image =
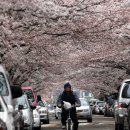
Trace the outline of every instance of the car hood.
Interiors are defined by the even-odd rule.
[[[49,110],[45,107],[41,107],[39,110],[41,111],[42,110]]]
[[[90,107],[88,106],[79,106],[81,107],[76,107],[76,110],[81,110],[86,109],[90,109]]]
[[[33,110],[33,114],[38,114],[38,111],[37,110]]]

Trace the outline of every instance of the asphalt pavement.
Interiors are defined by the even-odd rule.
[[[85,120],[79,120],[79,130],[114,130],[114,118],[112,117],[105,117],[102,115],[93,115],[93,122],[91,123],[89,123]],[[42,130],[62,130],[61,125],[60,119],[57,120],[53,117],[51,117],[50,122],[50,124],[43,124],[42,126]]]

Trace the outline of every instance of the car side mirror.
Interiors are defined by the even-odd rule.
[[[18,105],[18,110],[21,110],[25,107],[23,105]]]
[[[15,112],[14,111],[14,109],[12,105],[8,105],[8,111],[11,113]]]
[[[11,90],[13,99],[16,98],[23,96],[22,95],[22,89],[18,86],[11,86]]]

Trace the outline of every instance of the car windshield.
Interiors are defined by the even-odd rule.
[[[15,108],[18,108],[19,105],[23,105],[23,108],[26,109],[28,108],[28,106],[26,98],[23,96],[21,97],[16,99],[16,104]]]
[[[45,103],[44,105],[43,101],[39,101],[38,104],[39,106],[44,107],[45,107]]]
[[[97,105],[100,105],[104,103],[105,102],[97,102]]]
[[[81,106],[88,106],[88,105],[87,101],[83,100],[81,100]]]
[[[25,89],[27,90],[23,90],[26,95],[27,95],[28,99],[32,102],[34,102],[34,97],[33,93],[31,89]]]
[[[105,106],[104,105],[104,103],[99,103],[98,105],[101,107]]]
[[[3,96],[8,96],[9,94],[7,85],[6,80],[3,74],[3,73],[0,72],[0,94]]]

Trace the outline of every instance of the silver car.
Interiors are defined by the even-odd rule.
[[[31,106],[28,99],[26,95],[24,95],[18,98],[17,99],[17,103],[16,107],[17,109],[19,105],[24,107],[20,109],[22,109],[22,112],[24,120],[24,129],[27,130],[33,130],[34,125],[33,110],[34,109],[33,106]]]
[[[47,108],[46,103],[45,105],[43,101],[39,101],[37,105],[41,107],[39,110],[40,118],[41,122],[48,124],[49,124],[49,117],[48,106]]]
[[[81,98],[80,97],[81,105],[80,107],[76,107],[77,115],[78,119],[87,119],[88,122],[92,122],[92,113],[91,108],[89,104],[86,100],[87,99]]]
[[[33,111],[34,124],[34,128],[37,130],[41,130],[41,126],[40,115],[37,109],[36,109],[34,110]]]
[[[103,114],[104,113],[104,109],[105,103],[104,101],[96,101],[95,105],[94,106],[94,113],[97,114]]]
[[[8,130],[10,129],[7,129],[6,124],[1,118],[0,121],[0,126],[1,130]]]
[[[13,112],[13,107],[11,105],[7,105],[3,97],[0,95],[0,119],[4,120],[2,121],[5,122],[7,129],[8,130],[14,130],[15,129],[14,126],[14,119],[11,113]]]
[[[115,110],[115,130],[123,130],[128,128],[128,124],[127,120],[128,122],[127,118],[128,114],[127,109],[128,104],[130,101],[130,79],[124,81],[123,82],[120,88],[119,93],[119,94],[116,107]]]
[[[61,118],[62,109],[56,106],[55,109],[55,119],[57,119]]]

